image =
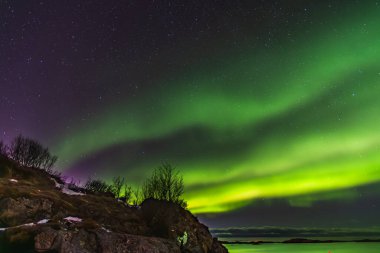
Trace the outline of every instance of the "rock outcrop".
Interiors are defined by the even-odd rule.
[[[37,169],[20,167],[5,158],[0,158],[0,252],[46,252],[79,253],[218,253],[227,253],[226,248],[216,239],[212,237],[207,227],[199,222],[190,212],[173,203],[151,199],[144,201],[141,207],[131,207],[110,197],[92,194],[80,195],[69,195],[64,193],[56,186],[56,182],[45,172]]]
[[[186,238],[181,247],[182,252],[197,253],[209,252],[220,253],[226,252],[226,250],[216,239],[212,237],[207,227],[199,222],[191,213],[175,204],[163,201],[159,201],[152,199],[148,199],[142,204],[141,209],[144,219],[147,223],[153,236],[168,238],[168,239],[174,241],[179,239],[177,238]]]

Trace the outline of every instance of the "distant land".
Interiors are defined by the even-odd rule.
[[[291,239],[278,242],[274,241],[260,241],[262,240],[256,241],[219,241],[223,244],[247,244],[256,245],[261,244],[280,243],[295,243],[293,244],[300,243],[347,243],[352,242],[363,243],[376,242],[380,242],[380,239],[370,239],[350,240],[321,240],[302,238],[295,238]]]

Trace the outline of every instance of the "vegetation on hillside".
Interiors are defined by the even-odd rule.
[[[5,144],[1,141],[0,142],[0,155],[6,156],[7,152]]]
[[[142,192],[144,199],[152,198],[161,200],[165,200],[171,202],[176,203],[184,207],[186,206],[185,201],[181,198],[184,192],[184,185],[182,177],[176,169],[167,163],[163,163],[162,165],[154,170],[150,178],[146,179],[142,187]]]
[[[29,167],[33,167],[42,169],[49,170],[53,167],[57,160],[57,156],[51,155],[48,149],[44,147],[38,142],[34,140],[26,138],[20,135],[12,141],[8,154],[10,157],[21,165]]]
[[[126,178],[118,176],[113,178],[111,184],[99,179],[89,179],[84,186],[87,191],[104,194],[111,194],[116,198],[131,205],[140,205],[145,199],[154,198],[152,199],[163,200],[175,203],[185,208],[187,206],[185,201],[182,197],[184,190],[184,186],[183,179],[178,170],[167,163],[164,163],[155,169],[150,177],[145,180],[141,188],[139,187],[133,189],[127,182]]]
[[[113,178],[111,183],[98,179],[89,178],[82,188],[72,181],[68,184],[70,189],[74,190],[85,191],[89,193],[109,195],[114,197],[120,201],[127,203],[129,205],[138,206],[145,200],[150,198],[159,200],[163,200],[177,204],[185,208],[187,203],[182,197],[184,190],[183,178],[180,174],[178,170],[168,163],[161,163],[163,164],[155,169],[149,178],[144,181],[141,187],[134,188],[128,184],[126,177],[117,176]],[[9,147],[0,140],[0,155],[16,162],[21,166],[44,170],[59,182],[64,184],[66,180],[62,178],[61,174],[52,169],[57,160],[57,156],[51,154],[48,148],[44,147],[37,141],[18,135],[11,143]]]

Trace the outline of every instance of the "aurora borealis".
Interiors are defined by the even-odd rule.
[[[1,3],[2,28],[1,50],[3,57],[0,69],[2,73],[0,109],[2,139],[8,141],[19,133],[39,139],[59,156],[59,169],[66,174],[84,180],[91,175],[108,180],[116,175],[123,175],[135,186],[162,161],[168,161],[180,169],[186,185],[185,197],[191,211],[204,217],[214,226],[232,225],[232,220],[249,220],[251,225],[290,225],[295,217],[288,216],[288,223],[271,224],[286,210],[302,210],[303,222],[308,219],[306,213],[342,212],[346,218],[339,225],[365,226],[380,225],[379,221],[362,220],[354,215],[371,217],[380,210],[378,195],[380,191],[380,6],[377,1],[238,1],[193,1],[187,4],[176,1],[110,1],[62,4],[57,1],[25,4],[6,1]],[[271,208],[270,215],[257,215],[262,221],[250,217],[255,210]],[[364,208],[359,212],[354,207],[359,204]]]

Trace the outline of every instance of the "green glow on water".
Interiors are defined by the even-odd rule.
[[[276,244],[254,245],[226,245],[230,253],[330,253],[376,253],[380,252],[380,243],[326,243],[322,244]]]

